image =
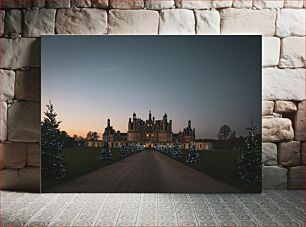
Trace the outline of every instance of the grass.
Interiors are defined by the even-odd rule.
[[[206,174],[214,178],[229,184],[245,192],[261,192],[261,184],[248,184],[240,180],[239,176],[234,171],[236,166],[235,164],[237,159],[239,155],[239,151],[229,150],[210,150],[206,151],[199,151],[200,157],[200,162],[196,163],[186,163],[186,151],[183,151],[183,156],[177,160],[183,163],[188,166]]]
[[[112,160],[103,161],[99,159],[99,154],[100,148],[75,147],[70,147],[72,148],[67,148],[63,150],[63,154],[66,168],[67,168],[67,172],[65,178],[60,180],[53,179],[47,180],[43,182],[43,188],[45,189],[56,185],[63,182],[80,176],[98,169],[105,166],[109,165],[121,160],[120,153],[120,149],[112,149]]]

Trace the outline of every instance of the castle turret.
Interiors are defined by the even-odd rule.
[[[107,119],[107,127],[110,128],[110,119]]]
[[[132,124],[131,118],[129,118],[128,126],[128,130],[131,130]]]

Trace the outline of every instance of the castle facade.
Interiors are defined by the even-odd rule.
[[[128,142],[138,143],[143,144],[147,147],[153,147],[159,144],[166,144],[173,143],[172,120],[168,121],[166,112],[161,120],[155,120],[150,111],[149,116],[147,120],[143,120],[136,117],[136,113],[133,114],[133,119],[129,118],[128,126],[127,139]]]
[[[147,148],[153,148],[158,145],[162,145],[173,146],[177,140],[181,145],[181,149],[190,149],[190,142],[195,142],[196,148],[199,150],[207,150],[212,148],[212,143],[207,140],[196,140],[196,136],[195,129],[191,127],[191,121],[189,120],[186,128],[181,131],[177,133],[173,133],[172,128],[172,120],[168,120],[166,112],[162,118],[163,119],[156,120],[152,115],[150,110],[149,114],[148,119],[144,120],[136,117],[138,116],[134,112],[132,118],[129,118],[128,124],[128,128],[127,133],[123,133],[114,129],[113,128],[110,123],[110,119],[107,120],[107,126],[104,130],[103,136],[103,140],[107,137],[109,141],[111,147],[118,148],[122,145],[126,145],[130,143],[137,143],[143,145]],[[87,141],[86,146],[91,147],[99,147],[103,145],[103,141]]]

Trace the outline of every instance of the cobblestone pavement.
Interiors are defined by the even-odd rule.
[[[3,191],[1,194],[1,207],[4,226],[117,226],[235,226],[304,226],[304,191],[265,191],[260,194],[166,194],[138,194],[106,193],[100,194],[88,193],[78,194],[74,193],[64,194],[37,194],[10,192]]]

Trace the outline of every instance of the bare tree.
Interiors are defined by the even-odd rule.
[[[97,132],[93,132],[91,131],[87,133],[86,140],[94,140],[94,141],[98,140],[99,136]]]
[[[225,140],[229,139],[230,136],[232,132],[231,128],[227,125],[224,125],[220,127],[218,134],[219,139],[221,140]]]

